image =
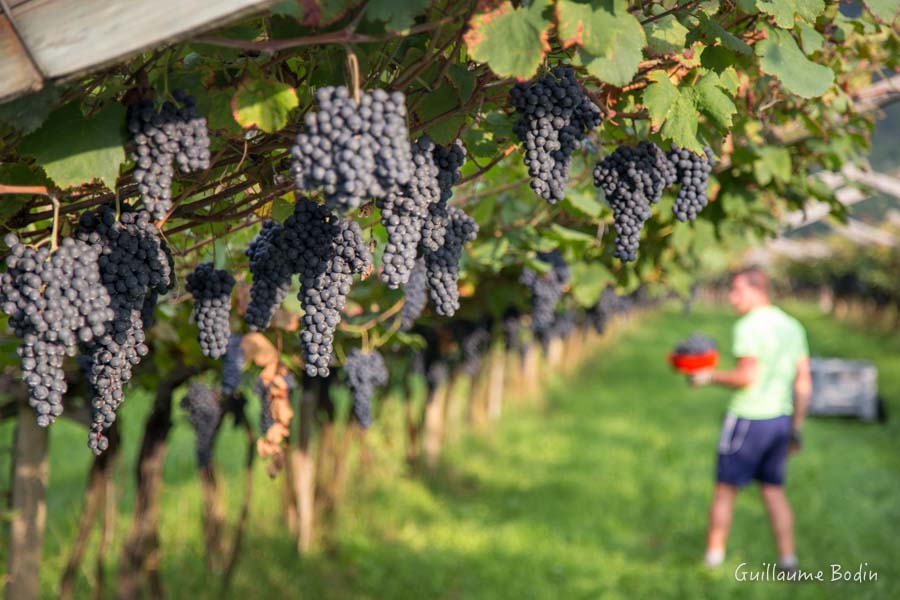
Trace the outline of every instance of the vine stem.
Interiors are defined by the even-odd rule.
[[[377,43],[427,32],[459,17],[452,16],[432,22],[412,27],[402,32],[391,32],[380,35],[359,34],[346,29],[312,36],[256,42],[211,36],[199,36],[194,38],[194,42],[217,46],[261,52],[272,53],[288,49],[312,45],[362,43]]]
[[[60,204],[55,195],[49,195],[53,208],[53,221],[51,235],[51,252],[55,252],[58,248],[59,216]]]

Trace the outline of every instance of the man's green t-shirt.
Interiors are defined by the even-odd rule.
[[[809,355],[805,331],[798,321],[775,306],[769,305],[753,309],[738,320],[734,327],[733,338],[733,352],[736,357],[754,357],[757,361],[758,369],[756,382],[737,391],[733,397],[728,410],[740,418],[753,419],[767,419],[793,414],[793,385],[796,376],[798,360]]]

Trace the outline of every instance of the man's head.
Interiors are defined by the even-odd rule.
[[[729,299],[731,303],[740,314],[744,314],[757,307],[769,304],[769,278],[759,267],[749,267],[738,272],[733,276],[729,295]]]

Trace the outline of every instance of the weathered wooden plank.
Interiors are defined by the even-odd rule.
[[[42,79],[32,66],[14,31],[9,22],[4,16],[0,16],[0,81],[3,87],[0,91],[0,99],[4,96],[39,89],[42,84]]]
[[[24,40],[44,75],[49,78],[63,78],[115,63],[135,54],[167,42],[184,39],[197,32],[214,28],[230,20],[272,4],[272,0],[15,0],[10,3],[13,17]],[[7,22],[0,32],[0,99],[24,92],[34,87],[34,71],[21,49]]]

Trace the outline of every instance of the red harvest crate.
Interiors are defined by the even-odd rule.
[[[696,355],[682,355],[671,353],[668,356],[670,364],[678,371],[687,374],[713,368],[717,365],[719,357],[719,353],[716,349],[705,353]]]

